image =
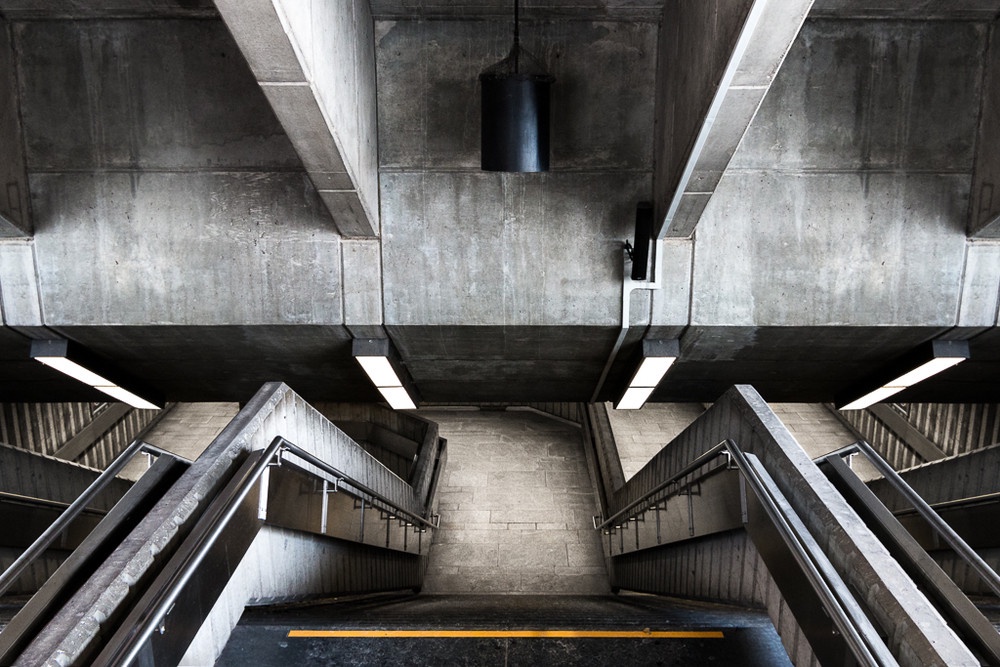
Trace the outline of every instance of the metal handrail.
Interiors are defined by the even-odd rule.
[[[828,559],[781,492],[757,456],[743,452],[733,440],[727,440],[726,445],[736,466],[755,493],[772,524],[782,537],[818,597],[822,600],[824,609],[836,626],[860,664],[876,667],[899,665],[896,660],[855,598],[836,572]]]
[[[996,595],[1000,596],[1000,575],[989,566],[940,516],[864,439],[818,458],[817,462],[836,457],[842,458],[854,454],[863,454],[883,476],[913,507],[921,516],[953,549],[965,561],[976,570],[984,582]]]
[[[439,525],[413,512],[401,507],[395,502],[327,463],[283,438],[279,436],[274,439],[282,443],[277,456],[282,452],[288,452],[334,477],[338,486],[345,482],[359,491],[369,496],[380,503],[387,506],[394,515],[406,515],[413,523],[436,529]]]
[[[637,507],[649,502],[653,498],[684,477],[701,468],[720,456],[725,456],[729,454],[728,445],[732,440],[724,440],[694,459],[687,465],[675,474],[617,512],[609,518],[598,525],[597,521],[598,517],[594,517],[594,529],[601,530],[617,525],[620,518],[627,515]]]
[[[156,456],[165,455],[175,456],[179,460],[190,463],[189,461],[141,440],[135,440],[126,448],[48,528],[0,575],[0,595],[4,594],[17,579],[59,536],[69,525],[138,453],[146,453]]]
[[[840,578],[827,558],[793,509],[788,504],[758,457],[745,452],[731,439],[726,439],[695,458],[683,468],[599,525],[595,519],[595,529],[605,529],[660,494],[670,486],[721,456],[725,456],[738,470],[759,499],[772,524],[781,536],[838,630],[844,638],[859,665],[870,667],[899,665],[856,599]],[[745,505],[743,512],[746,521]]]
[[[197,544],[159,590],[156,599],[132,627],[127,641],[111,650],[111,654],[101,664],[120,666],[131,665],[137,658],[145,643],[169,613],[183,589],[236,513],[251,490],[265,472],[286,451],[317,467],[336,478],[349,484],[398,511],[430,527],[437,528],[435,524],[400,507],[385,497],[278,435],[265,449],[260,450],[259,457],[243,474],[242,478],[232,483],[233,492],[201,536]]]

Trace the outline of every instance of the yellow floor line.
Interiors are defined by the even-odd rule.
[[[649,630],[627,631],[553,630],[290,630],[287,636],[291,638],[599,638],[603,639],[618,638],[714,639],[722,639],[724,634],[720,631],[653,631]]]

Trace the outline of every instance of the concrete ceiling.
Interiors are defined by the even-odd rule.
[[[546,242],[545,228],[520,228],[511,193],[516,188],[542,190],[539,200],[555,200],[563,210],[574,205],[569,195],[583,183],[607,187],[610,193],[629,190],[629,196],[609,207],[614,217],[634,206],[635,192],[643,192],[652,176],[652,156],[630,148],[641,144],[645,134],[629,137],[629,155],[607,155],[597,151],[563,149],[573,168],[522,186],[515,175],[486,183],[501,192],[496,217],[506,221],[508,236],[487,239],[482,247],[461,240],[463,234],[487,237],[492,231],[473,231],[434,221],[449,205],[481,214],[476,196],[482,177],[473,172],[466,189],[439,203],[423,192],[409,214],[428,226],[406,234],[383,212],[383,241],[388,245],[375,254],[394,261],[393,267],[380,268],[374,289],[384,301],[385,317],[377,322],[396,345],[426,403],[565,401],[611,400],[616,399],[632,370],[637,341],[644,335],[681,338],[683,355],[652,399],[660,401],[712,401],[733,383],[753,383],[766,399],[776,401],[829,401],[875,367],[925,341],[944,336],[970,339],[974,360],[899,396],[899,400],[926,401],[1000,402],[1000,335],[994,321],[981,327],[931,318],[882,324],[848,316],[799,322],[783,321],[780,312],[770,322],[748,323],[744,317],[700,317],[711,308],[712,290],[678,296],[683,312],[680,317],[662,315],[660,303],[646,304],[652,315],[626,329],[624,345],[612,356],[619,334],[617,285],[601,293],[573,263],[603,264],[599,274],[621,279],[622,259],[616,240],[628,237],[628,222],[605,232],[601,246],[568,248],[543,279],[572,284],[558,287],[601,303],[602,311],[588,321],[568,308],[553,314],[542,305],[528,303],[529,316],[509,324],[489,310],[498,301],[509,305],[503,282],[511,272],[524,271],[524,266],[505,263],[492,275],[481,267],[502,254],[510,233],[521,234],[532,248]],[[247,322],[205,321],[185,321],[183,317],[129,321],[127,312],[88,316],[83,305],[53,307],[36,327],[9,321],[0,330],[0,401],[101,400],[101,396],[27,359],[31,338],[58,336],[70,338],[115,362],[163,392],[170,401],[245,400],[266,380],[283,380],[309,400],[373,401],[379,398],[350,356],[351,338],[366,329],[346,320],[341,305],[352,295],[340,293],[327,305],[327,292],[343,289],[336,276],[306,299],[287,293],[294,283],[281,281],[273,302],[294,302],[289,314],[252,313]],[[216,19],[220,15],[211,0],[0,0],[0,13],[9,21],[141,18]],[[406,122],[416,101],[380,111],[382,183],[428,182],[474,166],[477,136],[458,133],[439,155],[427,139],[436,130],[421,126],[422,153],[413,158],[383,123],[386,116]],[[810,16],[825,19],[877,19],[991,21],[1000,11],[998,0],[932,1],[816,0]],[[524,0],[521,4],[527,19],[656,23],[661,15],[663,0]],[[377,21],[491,19],[498,24],[510,15],[511,2],[504,0],[371,0],[371,11]],[[453,274],[456,294],[438,322],[424,311],[426,304],[446,293],[422,294],[413,302],[403,303],[411,272],[407,251],[424,243],[426,229],[455,240],[436,241],[437,261]],[[44,205],[66,171],[82,170],[42,133],[25,138],[36,163],[30,167],[38,212],[51,212]],[[279,148],[251,165],[241,164],[242,154],[220,168],[230,173],[253,172],[252,179],[268,180],[255,171],[290,175],[282,192],[304,190],[306,199],[315,199],[314,192],[283,139]],[[130,169],[129,159],[141,166],[131,185],[134,198],[147,197],[141,183],[164,179],[162,165],[134,160],[131,153],[111,167],[98,161],[84,165],[89,173]],[[417,83],[434,87],[441,109],[448,111],[448,95],[468,95],[453,82],[428,80]],[[309,208],[311,227],[294,230],[296,243],[324,232],[317,220],[325,215],[318,206]],[[598,141],[569,124],[557,130],[566,147]],[[205,247],[184,251],[197,261],[216,252],[215,239],[226,232],[211,227]],[[51,248],[51,220],[37,223],[37,248]],[[152,206],[182,217],[190,213],[182,204],[157,199]],[[51,215],[63,225],[83,224],[88,213],[81,207],[70,215]],[[201,127],[177,133],[200,146],[183,146],[188,153],[211,141],[200,136]],[[399,98],[409,93],[382,63],[380,84],[388,79]],[[462,125],[464,116],[441,112],[440,132]],[[232,113],[242,127],[249,123],[242,116],[264,104],[263,97]],[[58,270],[40,271],[42,287],[54,294]],[[965,183],[971,165],[948,165],[949,175]],[[454,76],[474,82],[479,63],[470,63]],[[403,36],[429,45],[439,34],[429,31]],[[281,255],[281,264],[275,260],[275,274],[296,263],[295,254]],[[311,298],[323,316],[300,322]],[[382,204],[416,200],[382,190]],[[153,223],[130,219],[146,235],[159,234]],[[577,217],[597,214],[600,204],[588,201]],[[869,174],[837,166],[835,170],[865,181]],[[760,168],[746,157],[737,165],[747,174]],[[718,225],[701,231],[697,243],[718,234]],[[671,246],[673,252],[694,254],[687,241]],[[419,58],[402,55],[399,61],[416,71]],[[638,36],[630,34],[629,53],[642,51]],[[253,82],[248,69],[246,80],[225,89],[241,91]],[[797,273],[788,273],[767,278],[795,283]],[[546,55],[552,60],[570,50],[559,45]],[[698,268],[691,259],[678,269],[692,275]],[[89,284],[63,292],[82,298]],[[750,244],[765,234],[748,235],[733,242]],[[601,48],[610,48],[604,26],[598,38]],[[879,165],[882,174],[900,170],[898,164]],[[753,134],[754,146],[765,146],[771,139]],[[551,212],[542,203],[536,216],[545,221]],[[600,113],[619,119],[621,110],[604,108]],[[260,113],[264,126],[277,124],[272,115]],[[461,55],[475,53],[470,36]],[[51,163],[39,164],[37,155],[53,155]],[[182,245],[164,229],[164,242]],[[111,199],[124,197],[125,186],[112,192]],[[563,73],[562,80],[580,86],[579,80]],[[172,81],[183,79],[173,62]],[[655,41],[655,29],[639,37]],[[69,259],[72,243],[60,251]],[[224,138],[228,130],[209,130]],[[768,119],[777,115],[773,109],[765,109]],[[136,134],[123,124],[124,135]],[[244,245],[258,245],[247,236]],[[199,169],[213,162],[206,157]],[[406,160],[419,160],[418,169]],[[562,302],[578,306],[571,297]],[[611,104],[611,94],[600,103]]]

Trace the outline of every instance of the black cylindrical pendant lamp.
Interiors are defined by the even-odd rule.
[[[550,86],[554,80],[532,56],[519,46],[518,2],[515,0],[514,45],[506,58],[483,71],[479,77],[482,91],[481,132],[481,169],[487,171],[514,172],[541,172],[549,169],[549,104]]]

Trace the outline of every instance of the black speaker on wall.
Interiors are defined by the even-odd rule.
[[[631,278],[636,281],[647,280],[648,262],[653,230],[653,205],[649,202],[640,202],[636,207],[635,228],[635,235],[633,245]]]

